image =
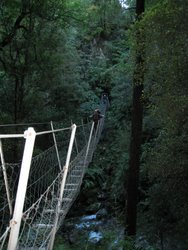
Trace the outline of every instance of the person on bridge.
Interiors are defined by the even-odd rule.
[[[106,109],[108,109],[110,105],[108,95],[107,93],[103,93],[101,99],[102,104],[106,106]]]
[[[92,117],[94,124],[94,129],[96,130],[97,129],[98,121],[103,117],[105,116],[103,115],[102,115],[99,109],[95,109],[93,114]]]
[[[103,104],[107,104],[108,100],[108,97],[106,93],[103,93],[102,97],[103,103]]]

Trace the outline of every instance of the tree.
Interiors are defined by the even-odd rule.
[[[138,195],[139,176],[140,162],[140,158],[142,138],[142,131],[143,109],[142,96],[143,92],[144,76],[144,62],[143,39],[143,35],[140,30],[136,30],[136,38],[135,36],[136,44],[136,52],[135,67],[133,75],[133,93],[132,116],[131,137],[130,141],[129,162],[128,176],[127,191],[127,212],[126,219],[127,231],[127,235],[132,236],[136,234],[137,211]],[[136,5],[136,9],[137,21],[139,22],[141,16],[144,11],[144,7],[145,0],[137,0]]]
[[[145,35],[145,46],[146,50],[145,65],[146,69],[145,76],[145,94],[148,100],[147,111],[147,118],[146,115],[144,125],[148,127],[150,136],[143,148],[143,162],[144,178],[148,180],[147,188],[145,187],[146,194],[141,206],[142,223],[145,224],[145,230],[149,238],[154,241],[159,240],[162,248],[177,249],[177,248],[186,249],[188,244],[187,239],[187,233],[188,214],[186,210],[187,204],[187,182],[188,178],[187,163],[187,135],[188,121],[187,116],[188,99],[187,95],[188,91],[187,78],[187,54],[188,48],[187,41],[188,35],[186,22],[188,15],[187,9],[188,5],[187,1],[181,1],[167,0],[153,5],[145,14],[141,22],[142,27]],[[151,121],[153,124],[153,129],[151,126]]]
[[[67,1],[34,1],[36,0],[25,1],[18,0],[13,2],[9,1],[2,1],[0,8],[1,13],[0,20],[0,79],[1,83],[0,88],[0,106],[1,120],[2,124],[13,123],[44,122],[52,120],[61,121],[69,114],[70,118],[74,116],[80,116],[78,111],[80,103],[85,101],[86,89],[89,84],[81,85],[79,64],[80,60],[76,42],[76,36],[72,27],[68,26],[72,21],[73,11],[70,5],[64,3]],[[11,133],[17,133],[19,130],[13,128]],[[16,151],[17,143],[10,152]],[[14,157],[13,161],[17,161],[19,157]]]

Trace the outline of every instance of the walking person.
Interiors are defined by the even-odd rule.
[[[98,124],[99,120],[103,117],[104,117],[101,113],[99,109],[95,109],[93,114],[92,117],[94,124],[94,128],[96,131]]]

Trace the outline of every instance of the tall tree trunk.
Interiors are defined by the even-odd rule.
[[[143,87],[144,77],[144,60],[143,41],[143,37],[139,30],[136,35],[136,52],[135,67],[133,77],[133,93],[132,116],[132,120],[131,135],[129,157],[129,168],[128,172],[127,195],[127,208],[126,223],[127,227],[126,232],[127,235],[132,236],[136,235],[137,210],[139,177],[140,161],[141,142],[142,134],[143,107],[142,100]],[[140,20],[141,15],[144,11],[144,6],[145,0],[136,0],[136,10],[137,20]]]

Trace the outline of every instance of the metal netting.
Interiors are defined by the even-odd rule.
[[[69,140],[72,128],[64,130],[59,130],[53,133],[53,140],[54,144],[46,150],[32,158],[26,194],[22,216],[17,248],[18,249],[47,249],[52,241],[53,236],[62,224],[65,217],[71,206],[75,200],[79,192],[85,171],[92,159],[93,154],[102,132],[104,121],[104,116],[99,122],[97,127],[95,130],[93,122],[91,122],[78,126],[76,132],[69,165],[67,168],[65,163],[69,146]],[[5,165],[0,167],[0,199],[1,203],[0,208],[0,218],[1,222],[0,229],[0,249],[7,249],[9,232],[11,228],[10,223],[12,216],[9,210],[10,205],[8,202],[5,187],[2,176],[3,176],[3,167],[6,167],[7,176],[12,208],[14,208],[14,205],[19,174],[21,164],[3,164]],[[105,115],[106,105],[102,99],[101,104],[101,110],[103,115]],[[40,133],[36,136],[43,136],[46,141],[46,133]],[[65,181],[64,185],[61,184]]]

